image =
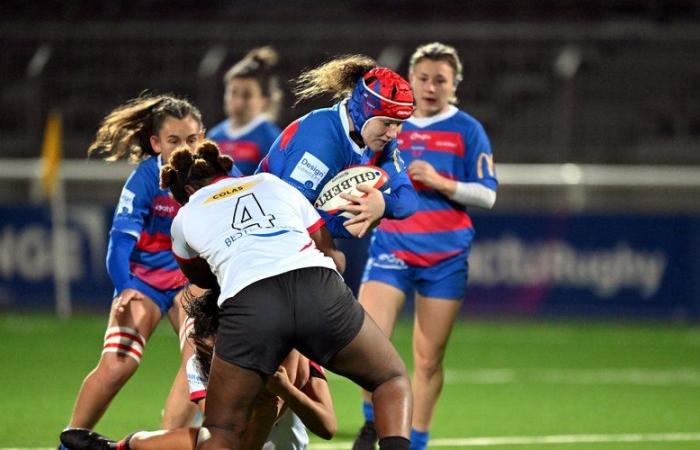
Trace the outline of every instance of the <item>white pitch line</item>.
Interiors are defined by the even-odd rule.
[[[700,432],[679,432],[675,433],[637,434],[592,434],[570,435],[524,436],[477,437],[473,438],[447,438],[430,440],[430,447],[454,447],[512,445],[559,444],[600,443],[623,442],[677,442],[700,441]],[[309,447],[313,450],[333,450],[348,449],[353,443],[349,441],[339,441],[328,443],[311,443]],[[0,447],[0,450],[54,450],[54,447]]]
[[[670,433],[648,434],[603,434],[569,435],[528,436],[492,437],[464,438],[436,439],[430,439],[430,447],[455,447],[511,445],[560,444],[599,443],[624,442],[667,442],[700,441],[700,431],[691,433]],[[337,450],[349,448],[353,442],[346,441],[342,442],[322,443],[313,443],[308,447],[312,450]]]
[[[700,386],[700,369],[692,367],[681,367],[670,369],[624,368],[572,369],[558,369],[530,368],[519,369],[497,368],[449,369],[445,370],[445,385],[482,385],[505,384],[554,384],[577,385],[626,385],[649,386],[662,386],[677,385],[695,387]],[[328,375],[335,379],[342,379],[339,375],[332,374]]]

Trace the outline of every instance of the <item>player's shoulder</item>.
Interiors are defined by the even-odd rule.
[[[228,125],[228,120],[223,120],[216,125],[207,132],[207,138],[214,140],[220,139],[225,137],[226,133],[226,128]]]
[[[461,128],[467,132],[471,132],[476,131],[483,132],[484,128],[481,122],[476,118],[470,114],[462,110],[458,110],[451,119],[455,125]]]
[[[334,108],[323,108],[314,110],[301,118],[300,126],[300,130],[308,130],[310,129],[316,132],[322,132],[329,129],[329,125],[334,125],[340,123],[338,110]]]
[[[130,176],[129,183],[137,182],[142,185],[147,186],[159,186],[160,167],[159,156],[155,155],[156,156],[150,156],[138,163]]]
[[[279,126],[271,120],[267,119],[262,122],[259,126],[259,129],[266,134],[270,135],[275,137],[280,134],[281,130]]]

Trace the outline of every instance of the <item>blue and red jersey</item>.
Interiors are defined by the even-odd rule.
[[[148,158],[140,163],[127,180],[122,190],[119,202],[115,211],[112,227],[112,232],[116,231],[128,234],[136,238],[137,242],[129,258],[129,266],[131,274],[160,291],[182,287],[187,280],[180,270],[171,250],[171,242],[170,229],[173,219],[180,207],[178,203],[170,197],[168,191],[159,188],[159,175],[162,159],[158,156]]]
[[[244,127],[234,131],[228,119],[218,124],[207,133],[207,137],[218,144],[222,153],[231,156],[239,170],[245,175],[252,175],[263,157],[267,154],[271,146],[280,133],[281,129],[263,115],[259,115]]]
[[[315,110],[290,124],[275,141],[266,157],[261,161],[258,171],[271,173],[279,177],[300,191],[313,204],[326,182],[342,170],[355,165],[375,165],[385,170],[389,177],[389,189],[383,192],[386,206],[385,217],[399,219],[407,217],[415,211],[416,194],[407,175],[396,141],[390,141],[381,152],[373,152],[367,147],[361,147],[351,139],[345,101],[328,108]],[[334,237],[352,237],[342,225],[346,219],[319,211],[326,222],[329,230]]]
[[[397,142],[402,156],[408,166],[415,159],[423,160],[431,164],[440,175],[461,182],[475,182],[495,191],[498,185],[494,170],[492,152],[489,140],[482,126],[476,119],[452,106],[447,112],[428,118],[411,118],[404,123]],[[413,184],[418,194],[417,212],[405,220],[383,220],[374,233],[374,241],[410,265],[425,268],[441,261],[468,251],[475,232],[465,206],[452,201],[440,193],[417,182]]]

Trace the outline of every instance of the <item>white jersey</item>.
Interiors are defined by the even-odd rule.
[[[308,447],[309,439],[306,429],[302,421],[294,414],[290,408],[285,408],[284,412],[274,424],[266,441],[262,448],[264,450],[303,450]],[[206,397],[206,393],[208,381],[203,375],[200,368],[194,355],[187,361],[186,370],[190,396],[190,400],[196,403]]]
[[[244,178],[225,178],[200,189],[191,196],[188,203],[180,209],[172,224],[173,253],[180,259],[204,258],[217,278],[221,290],[219,305],[247,286],[257,281],[297,269],[309,267],[324,267],[336,269],[332,259],[323,255],[315,246],[309,235],[325,224],[318,213],[301,193],[273,175],[264,173]]]

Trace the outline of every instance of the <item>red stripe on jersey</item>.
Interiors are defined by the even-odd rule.
[[[189,398],[192,402],[196,403],[201,400],[205,398],[206,398],[207,391],[208,390],[205,389],[197,391],[191,392]]]
[[[235,160],[233,162],[244,161],[257,163],[261,158],[261,153],[257,144],[251,141],[226,141],[219,143],[221,153],[230,156]]]
[[[144,341],[140,336],[136,335],[126,332],[114,332],[105,336],[105,341],[113,337],[117,336],[121,337],[125,337],[137,342],[138,343],[143,347],[145,346],[145,342]]]
[[[461,134],[457,132],[443,131],[432,131],[428,130],[420,131],[413,130],[411,131],[405,131],[400,133],[398,140],[399,147],[401,151],[411,151],[419,147],[424,151],[447,152],[462,157],[465,155],[465,146]]]
[[[300,119],[297,119],[285,128],[285,129],[282,133],[279,147],[280,147],[281,151],[285,149],[289,142],[295,135],[299,127],[300,123]]]
[[[323,218],[320,218],[319,220],[312,225],[308,227],[307,228],[308,233],[311,234],[315,232],[325,225],[325,222]]]
[[[139,358],[141,358],[142,354],[131,346],[129,346],[117,343],[110,343],[104,345],[104,348],[116,348],[135,355]]]
[[[305,245],[301,248],[299,252],[301,252],[305,250],[313,245],[313,240],[311,240]]]
[[[168,234],[157,232],[152,235],[145,232],[142,232],[136,245],[136,249],[151,253],[155,253],[161,251],[169,251],[172,247],[172,241],[170,235]]]
[[[401,220],[390,220],[386,219],[382,221],[379,227],[380,230],[392,233],[430,233],[454,231],[473,227],[471,219],[466,212],[452,209],[448,210],[432,211],[420,211],[405,219]]]
[[[138,278],[157,289],[165,290],[179,288],[183,286],[187,283],[187,280],[183,273],[178,268],[167,270],[169,269],[155,269],[131,262],[130,266],[131,272]]]
[[[406,251],[393,251],[392,253],[410,265],[420,267],[427,267],[449,258],[463,252],[461,249],[452,251],[444,252],[417,253]]]

